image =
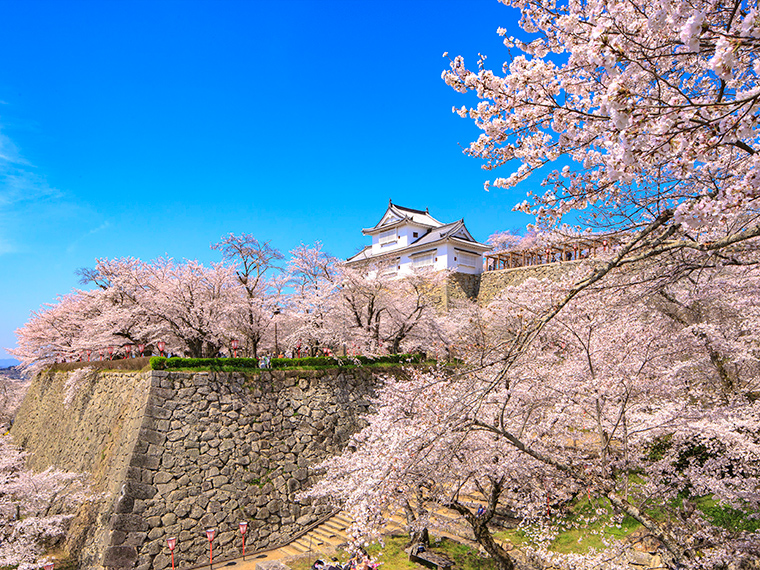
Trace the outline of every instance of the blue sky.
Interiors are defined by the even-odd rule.
[[[359,230],[377,222],[389,200],[412,208],[426,208],[442,222],[464,217],[470,231],[481,241],[494,231],[522,227],[531,220],[510,210],[526,192],[483,191],[483,181],[492,177],[461,149],[479,134],[472,122],[452,114],[450,109],[472,101],[448,88],[439,77],[447,63],[442,53],[461,54],[474,67],[478,52],[489,54],[489,65],[498,68],[507,55],[495,31],[500,25],[517,35],[515,13],[494,0],[208,2],[44,2],[32,0],[0,3],[0,162],[0,347],[15,346],[14,330],[28,320],[31,311],[78,286],[75,269],[92,265],[97,257],[133,256],[148,260],[162,255],[212,262],[220,259],[208,246],[227,233],[249,232],[284,252],[320,239],[331,254],[346,258],[368,242]]]

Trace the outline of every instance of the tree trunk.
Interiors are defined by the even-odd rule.
[[[486,526],[485,521],[479,520],[474,521],[470,521],[472,526],[476,541],[483,547],[496,564],[498,570],[514,570],[514,564],[511,558],[505,549],[495,542],[490,532]]]

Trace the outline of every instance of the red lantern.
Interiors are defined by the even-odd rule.
[[[54,566],[54,562],[49,562],[44,565],[44,569],[47,570],[53,570]]]
[[[130,344],[128,344],[124,346],[124,349],[126,353],[126,357],[129,358],[131,358],[132,345]]]
[[[104,356],[103,350],[99,350],[99,354],[100,360],[101,361],[103,360],[103,356]]]
[[[239,344],[238,340],[233,339],[231,342],[231,346],[234,351],[234,357],[237,358],[237,351]]]
[[[145,344],[141,344],[143,343],[137,345],[140,352],[140,355],[142,358],[145,347]]]
[[[207,529],[206,531],[206,535],[209,542],[210,552],[210,566],[212,566],[213,562],[213,548],[212,544],[215,534],[215,529]]]
[[[112,360],[113,358],[114,347],[110,346],[108,347],[109,359]]]
[[[161,356],[163,356],[165,346],[165,342],[163,341],[159,341],[157,344],[157,346],[160,352]]]
[[[174,570],[175,566],[174,559],[174,555],[173,553],[176,546],[176,541],[177,541],[176,537],[170,537],[172,538],[167,538],[167,542],[168,548],[169,548],[171,553],[172,569]]]
[[[242,537],[242,547],[243,559],[245,559],[245,537],[247,530],[248,523],[246,522],[240,522],[239,525],[239,529],[241,533]]]
[[[91,350],[89,349],[87,350],[86,351],[87,357],[87,361],[90,362],[90,360]]]

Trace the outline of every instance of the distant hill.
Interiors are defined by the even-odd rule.
[[[0,368],[7,368],[11,367],[16,366],[21,363],[18,360],[14,359],[0,359]]]

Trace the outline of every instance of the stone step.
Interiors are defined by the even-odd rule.
[[[348,528],[351,524],[346,524],[342,522],[334,521],[334,519],[330,519],[317,528],[325,528],[337,533],[345,533]]]
[[[289,545],[299,549],[304,552],[307,552],[323,544],[323,541],[319,540],[314,537],[310,537],[308,534],[289,544]]]
[[[333,540],[339,538],[341,534],[345,537],[345,534],[343,533],[339,533],[329,528],[324,527],[324,524],[310,531],[310,533],[326,541]]]
[[[353,524],[353,520],[347,515],[342,514],[344,513],[340,513],[332,518],[327,522],[333,522],[343,525],[347,527]]]
[[[303,554],[303,552],[290,545],[288,545],[277,549],[281,552],[287,556],[297,556]]]

